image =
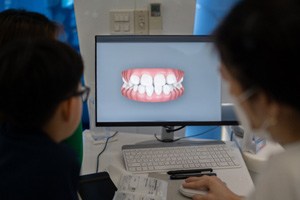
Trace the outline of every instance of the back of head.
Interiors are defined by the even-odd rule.
[[[0,47],[7,43],[16,39],[26,39],[30,40],[31,39],[46,38],[55,39],[57,36],[59,31],[59,27],[56,23],[51,21],[45,16],[41,14],[34,12],[23,10],[14,9],[11,9],[0,12]]]
[[[77,91],[83,71],[83,63],[80,55],[67,45],[58,41],[42,40],[30,41],[16,41],[0,49],[0,89],[1,93],[0,102],[0,122],[5,122],[17,126],[27,128],[41,128],[51,117],[59,103]]]
[[[226,67],[231,73],[241,84],[246,89],[253,87],[264,90],[271,98],[277,101],[293,107],[300,111],[300,94],[299,96],[300,80],[297,72],[300,65],[299,53],[300,43],[300,0],[243,0],[238,3],[219,26],[215,33],[216,41],[216,45],[220,53],[222,60]]]

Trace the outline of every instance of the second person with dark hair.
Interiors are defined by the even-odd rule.
[[[80,168],[78,161],[74,152],[61,142],[72,134],[80,122],[82,111],[82,98],[86,101],[89,89],[81,86],[80,80],[83,72],[83,63],[80,55],[67,45],[53,40],[42,41],[38,40],[32,41],[17,41],[0,48],[0,90],[2,94],[0,100],[0,199],[7,199],[12,200],[16,199],[57,200],[78,199],[77,190]]]

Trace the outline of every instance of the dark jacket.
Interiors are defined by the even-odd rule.
[[[77,188],[80,169],[79,163],[74,152],[65,145],[53,142],[44,132],[36,130],[26,130],[2,124],[0,127],[0,200],[28,199],[59,200],[78,199],[77,194]]]

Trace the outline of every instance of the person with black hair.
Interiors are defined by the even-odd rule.
[[[24,39],[25,40],[34,40],[43,38],[56,40],[62,32],[62,27],[58,24],[56,22],[52,21],[42,14],[36,12],[19,9],[8,9],[0,12],[0,48],[10,42],[16,40]],[[63,142],[72,148],[77,154],[78,159],[81,165],[82,161],[83,153],[82,128],[82,124],[80,123],[74,133],[67,138]]]
[[[298,69],[299,65],[300,31],[300,0],[242,0],[232,9],[214,33],[216,46],[221,58],[222,63],[220,67],[220,71],[224,81],[228,83],[230,93],[235,101],[236,111],[242,125],[246,130],[270,138],[279,143],[285,148],[284,152],[274,155],[270,158],[266,167],[255,184],[256,188],[246,199],[255,200],[300,200],[300,194],[299,186],[300,182],[300,97],[299,93],[300,81]],[[234,200],[243,198],[229,190],[223,182],[218,177],[190,177],[183,183],[183,187],[197,189],[208,188],[207,196],[195,195],[193,200]]]
[[[80,122],[82,109],[82,101],[87,99],[89,89],[81,86],[80,80],[83,72],[83,62],[81,56],[66,44],[53,40],[29,40],[24,41],[16,41],[0,48],[0,89],[1,93],[0,104],[0,199],[49,199],[53,200],[78,199],[77,190],[80,168],[75,153],[64,144],[60,142],[71,135]]]
[[[35,39],[44,38],[56,39],[62,31],[62,27],[61,27],[56,23],[52,21],[42,14],[35,12],[25,10],[21,9],[8,9],[0,12],[0,47],[13,40],[18,39],[22,39],[31,40]]]

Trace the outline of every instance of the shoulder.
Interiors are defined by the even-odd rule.
[[[265,170],[269,171],[270,168],[273,168],[278,171],[281,171],[286,175],[290,174],[293,175],[297,172],[297,174],[300,168],[300,143],[297,143],[290,145],[285,148],[285,151],[271,157],[268,163],[268,169]],[[300,180],[300,177],[298,177],[299,178]]]
[[[62,175],[60,177],[64,177],[72,175],[74,176],[79,175],[80,167],[79,161],[77,158],[75,153],[71,148],[64,144],[53,144],[44,149],[44,153],[45,157],[41,158],[40,158],[43,163],[44,166],[51,172]]]
[[[0,168],[5,171],[0,172],[2,183],[0,183],[0,195],[8,194],[12,197],[16,197],[17,200],[20,197],[29,197],[23,199],[42,199],[38,197],[48,197],[45,199],[70,199],[76,195],[78,179],[79,179],[80,167],[79,162],[73,151],[66,146],[61,144],[57,144],[44,137],[38,137],[34,136],[27,140],[19,140],[21,141],[14,140],[12,146],[5,145],[6,153],[0,160],[3,161]],[[16,189],[19,193],[15,193]]]
[[[256,191],[252,194],[250,199],[280,200],[283,199],[300,199],[300,192],[298,188],[300,184],[300,171],[299,173],[300,165],[300,144],[287,149],[285,151],[272,157],[271,157],[265,170],[260,174],[256,184]]]

